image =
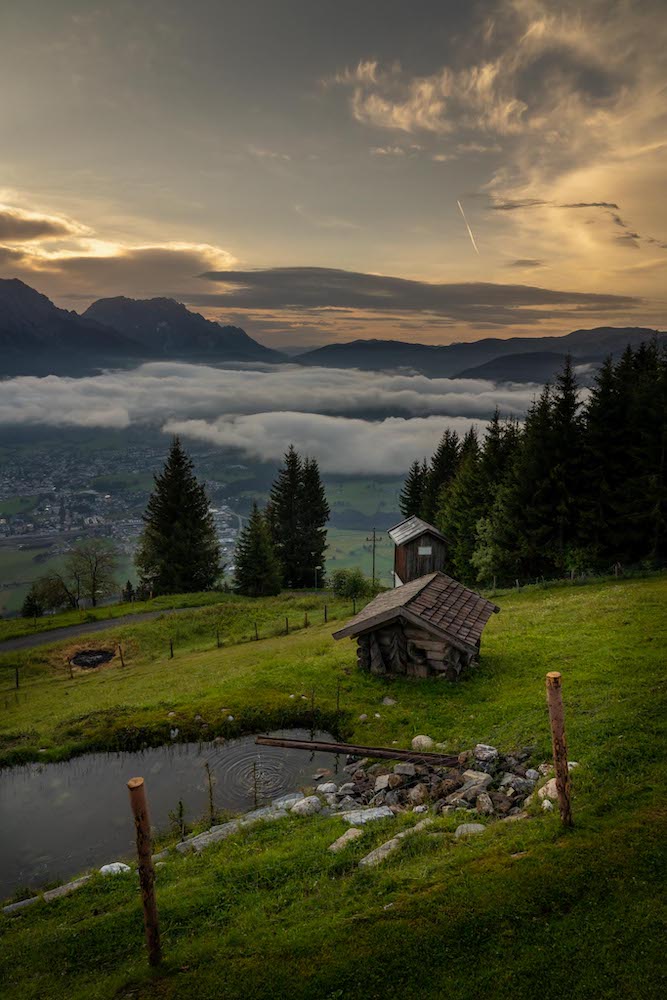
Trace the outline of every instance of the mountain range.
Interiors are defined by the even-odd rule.
[[[578,365],[591,365],[593,371],[605,357],[655,337],[667,341],[667,333],[640,327],[580,329],[564,336],[496,338],[440,346],[389,340],[361,340],[327,345],[290,358],[255,341],[243,329],[209,320],[169,297],[136,300],[120,296],[96,301],[81,314],[56,307],[48,298],[18,279],[0,279],[0,375],[82,374],[102,367],[131,365],[150,360],[169,359],[211,363],[242,362],[280,363],[285,361],[310,366],[416,372],[431,377],[465,378],[543,383],[554,378],[568,352]]]
[[[122,297],[102,299],[95,302],[82,314],[58,308],[46,297],[18,279],[0,279],[0,375],[82,374],[103,366],[120,366],[165,358],[213,362],[276,362],[285,360],[282,354],[256,342],[238,327],[221,325],[187,309],[182,304],[167,298],[135,300]]]

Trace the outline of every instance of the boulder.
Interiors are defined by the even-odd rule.
[[[399,762],[394,767],[394,774],[406,777],[414,777],[416,773],[416,769],[414,764],[409,762]]]
[[[382,701],[383,706],[392,706],[396,704],[396,700],[388,696],[385,696]]]
[[[537,791],[538,798],[542,800],[547,799],[557,800],[558,796],[556,778],[552,778]]]
[[[363,808],[341,813],[343,819],[352,825],[362,825],[368,822],[389,818],[393,818],[394,814],[388,806],[382,806],[375,808]]]
[[[333,782],[324,782],[326,783],[319,784],[316,789],[317,792],[323,794],[333,794],[337,792],[337,785]]]
[[[411,742],[411,746],[413,750],[421,752],[427,752],[433,749],[435,745],[435,741],[430,737],[426,735],[416,735]]]
[[[455,839],[459,839],[483,833],[486,829],[484,825],[477,823],[465,823],[458,826],[454,834]]]
[[[131,871],[130,865],[120,862],[114,862],[102,866],[99,870],[100,873],[104,875],[113,875],[126,873]]]
[[[357,827],[351,827],[334,842],[329,846],[328,850],[334,853],[337,853],[344,849],[348,844],[363,836],[363,831]]]
[[[476,760],[484,762],[491,762],[496,760],[499,756],[499,752],[495,747],[481,743],[480,743],[475,746],[473,753]]]
[[[537,781],[540,777],[540,773],[536,769],[532,768],[526,770],[526,775],[525,773],[526,778],[532,781]]]
[[[297,802],[292,806],[290,811],[293,815],[302,816],[310,816],[321,811],[322,805],[318,797],[313,795],[305,797]]]
[[[414,805],[420,805],[427,801],[429,797],[429,789],[427,785],[422,782],[420,782],[408,791],[408,798],[409,802]]]
[[[346,782],[340,786],[337,790],[337,795],[344,796],[357,793],[357,785],[353,782]]]
[[[298,801],[302,800],[306,796],[301,792],[291,792],[293,793],[288,793],[273,800],[272,805],[275,809],[287,809]]]
[[[374,790],[376,792],[383,790],[393,789],[402,784],[402,779],[400,775],[390,773],[378,776],[375,781]]]
[[[475,805],[476,812],[481,815],[493,815],[495,811],[493,802],[488,793],[482,792],[477,797]]]

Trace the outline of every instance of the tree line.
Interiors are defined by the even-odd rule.
[[[615,363],[610,357],[601,367],[589,392],[582,395],[569,357],[553,385],[547,384],[530,408],[522,425],[512,418],[503,421],[496,410],[481,442],[474,428],[462,438],[447,429],[430,461],[413,462],[399,497],[403,515],[416,514],[438,527],[448,540],[448,569],[455,577],[469,583],[558,576],[568,572],[605,571],[617,565],[663,566],[667,557],[667,353],[654,342],[627,349]]]

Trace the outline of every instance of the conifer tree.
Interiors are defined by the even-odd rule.
[[[303,464],[303,472],[301,506],[301,530],[304,542],[305,560],[299,586],[306,587],[314,586],[318,588],[324,586],[325,572],[325,553],[327,545],[326,524],[329,518],[330,512],[325,490],[320,477],[318,462],[314,459],[306,458]]]
[[[303,462],[292,444],[284,455],[284,463],[271,489],[270,498],[270,525],[273,543],[282,569],[284,587],[300,587],[306,561],[306,547],[302,532],[303,490]]]
[[[140,575],[140,590],[153,595],[208,590],[213,588],[221,574],[220,550],[210,509],[204,486],[198,482],[194,474],[192,462],[175,436],[172,442],[163,471],[154,477],[155,485],[143,517],[144,527],[135,561]]]
[[[571,358],[568,354],[562,370],[557,378],[552,397],[552,423],[550,441],[551,480],[554,527],[553,556],[555,565],[562,570],[566,568],[570,554],[577,544],[578,529],[581,504],[582,476],[583,428],[579,415],[578,389]]]
[[[472,429],[466,436],[461,451],[462,456],[455,477],[441,493],[441,504],[436,519],[436,524],[448,540],[448,568],[454,577],[464,582],[474,582],[475,574],[471,561],[476,545],[477,525],[485,510],[485,492],[481,466],[481,457],[476,432]]]
[[[271,596],[278,594],[281,589],[281,568],[271,538],[265,517],[254,502],[249,520],[240,533],[235,552],[235,565],[234,588],[237,593],[250,597]]]
[[[453,478],[457,470],[460,450],[460,442],[457,432],[446,429],[430,462],[421,517],[431,524],[436,516],[440,500],[441,491]]]
[[[422,462],[414,461],[409,469],[408,474],[399,495],[399,509],[406,518],[412,515],[421,515],[424,504],[427,476],[426,461]]]

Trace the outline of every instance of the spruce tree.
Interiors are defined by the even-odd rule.
[[[272,534],[272,539],[282,570],[284,587],[300,587],[306,563],[306,547],[302,532],[303,492],[303,462],[292,444],[284,455],[284,463],[271,489],[270,498],[270,516],[269,521]]]
[[[424,504],[427,474],[426,463],[424,459],[424,464],[414,460],[399,495],[399,509],[406,519],[412,515],[421,515]]]
[[[250,597],[273,596],[281,591],[281,567],[273,545],[265,517],[254,502],[249,521],[241,531],[237,544],[235,554],[235,565],[234,588],[237,593]]]
[[[554,527],[553,556],[555,565],[562,570],[566,569],[573,550],[577,547],[579,520],[581,507],[583,432],[579,411],[580,406],[577,384],[571,358],[568,354],[561,372],[557,377],[552,398],[552,423],[550,441],[551,479]]]
[[[455,578],[464,582],[474,582],[476,574],[471,561],[477,540],[477,526],[485,511],[485,496],[484,481],[481,468],[481,456],[476,434],[474,429],[467,434],[462,447],[462,457],[454,478],[441,493],[441,504],[436,519],[436,524],[448,540],[448,569]]]
[[[154,477],[155,485],[143,517],[144,527],[135,561],[140,575],[140,589],[154,595],[209,590],[215,586],[221,574],[220,550],[210,509],[204,486],[196,480],[191,460],[181,446],[179,439],[174,437],[163,471]]]
[[[431,524],[436,516],[440,500],[441,491],[453,478],[458,467],[460,448],[460,442],[457,432],[446,429],[430,462],[421,517]]]
[[[325,490],[321,480],[317,460],[306,458],[303,464],[303,473],[301,497],[301,532],[303,537],[305,562],[302,570],[299,586],[323,588],[325,575],[325,553],[327,546],[326,524],[329,518],[330,512]]]

